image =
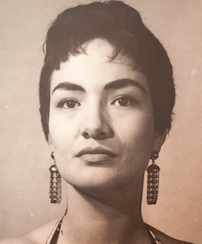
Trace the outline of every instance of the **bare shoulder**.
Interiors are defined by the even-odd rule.
[[[44,225],[29,233],[25,235],[20,237],[10,238],[2,240],[0,240],[0,244],[37,244],[46,243],[46,242],[52,231],[54,227],[59,220],[58,219],[53,221],[52,221]]]
[[[151,226],[149,226],[149,227],[153,232],[161,241],[164,244],[193,244],[193,243],[182,241],[175,239],[167,235]]]

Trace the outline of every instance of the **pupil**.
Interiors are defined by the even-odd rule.
[[[67,105],[69,108],[73,108],[75,105],[75,101],[67,101]]]
[[[127,105],[128,99],[124,98],[120,98],[119,100],[119,104],[122,106],[123,106]]]

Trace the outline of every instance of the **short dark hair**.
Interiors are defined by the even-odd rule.
[[[40,107],[41,119],[44,132],[47,140],[49,131],[48,125],[49,117],[50,95],[50,78],[53,70],[59,70],[61,62],[67,61],[70,55],[76,55],[82,52],[82,45],[87,42],[95,39],[100,38],[108,41],[114,49],[112,60],[119,54],[128,55],[141,70],[147,77],[150,89],[152,102],[153,106],[155,131],[161,134],[168,133],[171,127],[172,116],[172,112],[175,101],[175,92],[173,78],[172,66],[165,50],[157,38],[147,29],[143,23],[139,13],[133,8],[120,1],[107,1],[105,2],[96,2],[86,5],[80,5],[74,8],[70,8],[59,14],[48,30],[46,40],[44,45],[45,53],[44,65],[41,72],[40,83]]]

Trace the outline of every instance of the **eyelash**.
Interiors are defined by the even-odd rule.
[[[132,97],[130,96],[122,96],[114,100],[111,104],[113,105],[124,107],[134,105],[136,103],[137,103],[139,102]],[[60,102],[57,107],[68,109],[72,109],[76,107],[76,105],[78,106],[82,105],[80,103],[72,99],[68,99],[70,100],[65,100]],[[120,103],[117,105],[116,102]]]
[[[75,108],[76,104],[79,106],[80,106],[80,103],[72,99],[68,99],[68,100],[61,101],[58,105],[57,107],[68,109],[72,109]]]
[[[139,102],[132,97],[130,96],[122,96],[118,98],[112,102],[113,105],[117,105],[114,103],[118,102],[120,104],[118,105],[116,106],[120,106],[122,107],[134,105],[136,103],[137,103]]]

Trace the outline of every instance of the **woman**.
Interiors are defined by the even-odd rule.
[[[188,243],[171,238],[143,222],[141,207],[143,180],[144,172],[148,165],[149,159],[152,159],[152,168],[148,167],[149,174],[147,199],[149,204],[156,202],[158,189],[158,173],[159,169],[155,162],[171,126],[172,114],[175,98],[171,64],[163,47],[153,35],[143,24],[137,11],[121,2],[112,1],[101,3],[93,3],[66,10],[58,16],[49,29],[45,45],[46,49],[46,55],[40,81],[40,106],[41,118],[45,136],[53,151],[52,156],[57,166],[51,167],[52,182],[51,187],[51,202],[60,202],[60,175],[68,183],[68,209],[62,218],[52,222],[21,238],[5,240],[1,243],[69,243],[122,243],[126,244],[137,243],[141,244],[158,243]]]

